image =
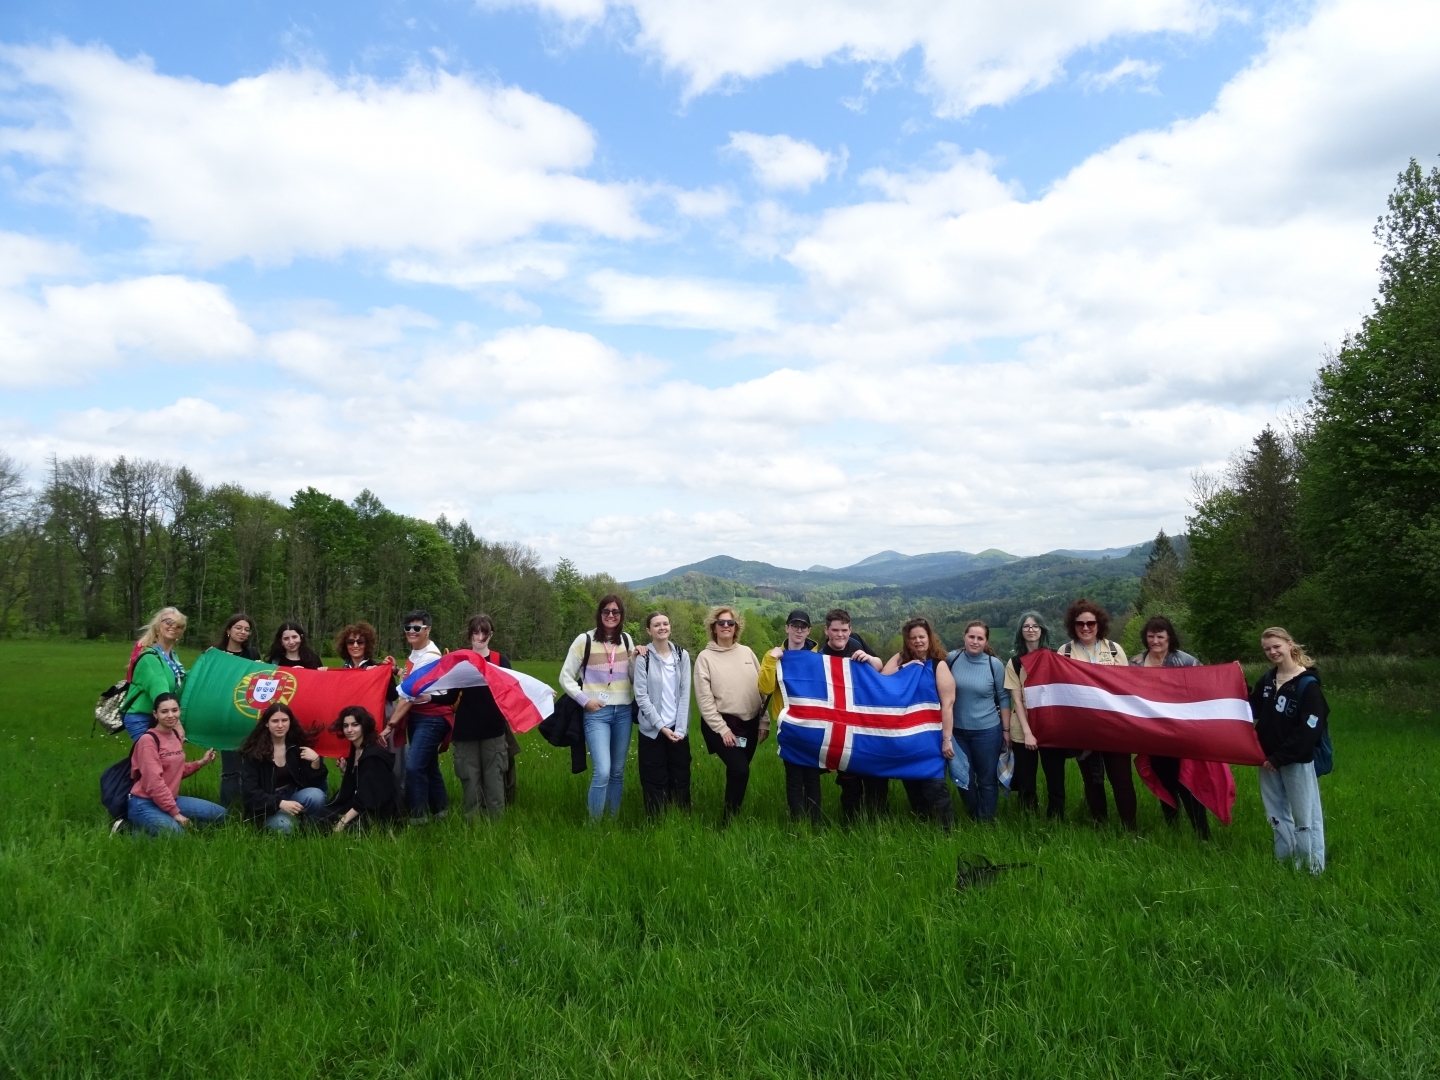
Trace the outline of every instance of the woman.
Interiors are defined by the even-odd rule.
[[[728,823],[742,806],[749,780],[750,764],[758,745],[768,735],[769,717],[758,689],[760,665],[751,648],[737,642],[743,630],[743,619],[732,607],[722,606],[712,609],[706,620],[708,642],[695,661],[693,679],[695,697],[704,725],[701,731],[709,753],[719,757],[727,769],[722,823]]]
[[[344,626],[336,638],[336,654],[342,658],[342,669],[364,669],[376,666],[380,663],[375,657],[378,646],[378,635],[373,625],[365,621]],[[395,780],[403,809],[404,774],[406,757],[405,729],[402,727],[392,733],[389,747],[395,760]],[[386,719],[390,716],[398,699],[398,690],[393,680],[387,689]],[[385,661],[393,663],[393,658],[387,657]]]
[[[304,629],[298,622],[285,621],[277,630],[269,652],[266,658],[267,662],[282,667],[313,669],[319,669],[324,666],[318,654],[309,645]]]
[[[597,605],[595,629],[578,635],[571,645],[559,676],[562,689],[585,710],[584,730],[586,743],[594,767],[587,802],[590,818],[597,821],[609,806],[611,816],[618,816],[623,792],[624,768],[630,740],[633,711],[633,642],[623,630],[624,607],[619,595],[608,594]]]
[[[252,640],[253,626],[249,616],[242,613],[236,613],[229,618],[224,627],[220,639],[214,647],[247,660],[258,661],[260,656]]]
[[[313,816],[323,809],[327,799],[328,776],[323,759],[309,746],[303,729],[287,706],[277,702],[267,707],[238,750],[241,760],[241,797],[246,819],[263,824],[269,829],[287,834],[291,831],[296,817],[303,815]]]
[[[454,725],[451,740],[452,765],[462,787],[464,811],[468,817],[478,817],[482,807],[491,819],[502,818],[507,800],[507,777],[511,769],[510,742],[514,737],[488,686],[476,686],[462,690],[454,707]],[[489,664],[510,669],[510,663],[499,651],[489,648],[495,627],[489,615],[479,614],[468,620],[467,633],[470,648],[484,657]]]
[[[1010,692],[1005,689],[1005,668],[989,647],[989,626],[980,620],[973,620],[964,627],[964,648],[948,656],[955,687],[953,748],[965,754],[969,769],[969,786],[964,789],[964,797],[972,819],[983,824],[993,823],[997,812],[999,789],[998,766],[1001,753],[1008,744],[1011,704]]]
[[[882,674],[894,675],[903,667],[914,664],[922,665],[935,681],[941,712],[941,753],[947,760],[954,757],[953,733],[956,692],[954,677],[946,662],[946,651],[938,636],[925,618],[913,618],[901,627],[902,647],[882,668]],[[902,780],[913,811],[919,816],[935,818],[947,831],[953,826],[954,813],[948,789],[943,778],[932,780]]]
[[[253,625],[247,614],[237,613],[229,618],[224,627],[220,639],[214,648],[250,661],[257,661],[261,658],[252,640]],[[241,764],[238,750],[221,750],[220,755],[220,804],[231,806],[240,797],[240,772]]]
[[[193,823],[204,825],[222,821],[226,815],[225,808],[210,801],[179,795],[182,780],[198,771],[215,759],[216,752],[209,748],[202,757],[192,763],[185,760],[184,731],[180,724],[180,705],[175,693],[161,692],[155,697],[152,725],[137,741],[132,754],[132,782],[127,817],[133,826],[155,836],[162,831],[178,833]]]
[[[1029,725],[1024,696],[1025,670],[1020,661],[1026,653],[1050,648],[1049,631],[1041,615],[1033,610],[1022,614],[1013,644],[1012,657],[1005,669],[1005,687],[1011,699],[1010,740],[1015,763],[1011,787],[1023,809],[1034,811],[1038,808],[1037,771],[1043,769],[1047,787],[1047,818],[1063,820],[1065,808],[1065,761],[1076,752],[1060,748],[1040,747]]]
[[[1095,821],[1100,824],[1108,820],[1105,780],[1108,774],[1119,818],[1126,828],[1134,832],[1137,827],[1137,804],[1130,753],[1081,750],[1079,761],[1088,806]],[[1108,638],[1109,616],[1101,606],[1082,597],[1071,604],[1065,613],[1065,627],[1071,639],[1057,650],[1058,654],[1076,661],[1109,666],[1128,665],[1128,659],[1120,645]]]
[[[1172,826],[1178,821],[1178,806],[1183,806],[1197,836],[1204,840],[1211,838],[1206,808],[1180,781],[1181,760],[1176,757],[1149,755],[1149,763],[1156,777],[1175,802],[1160,802],[1165,821]],[[1153,667],[1200,667],[1199,660],[1181,649],[1179,636],[1171,620],[1161,614],[1148,619],[1141,633],[1147,650],[1132,657],[1131,666]]]
[[[344,737],[350,744],[349,756],[339,762],[344,777],[335,798],[317,814],[317,819],[327,824],[333,823],[333,831],[338,833],[352,826],[358,829],[369,823],[392,822],[400,818],[392,755],[379,740],[376,722],[368,710],[358,705],[344,708],[331,727],[331,731]]]
[[[1328,706],[1313,661],[1284,628],[1271,626],[1262,633],[1261,648],[1274,667],[1259,680],[1249,696],[1257,737],[1265,756],[1259,774],[1262,799],[1274,833],[1274,851],[1278,860],[1294,859],[1297,868],[1303,865],[1316,875],[1325,867],[1325,838],[1320,793],[1314,763],[1316,749],[1328,731]]]
[[[651,639],[647,648],[634,664],[634,690],[639,722],[638,768],[647,812],[653,818],[671,804],[686,810],[691,808],[691,758],[688,729],[691,682],[690,659],[684,649],[672,642],[670,618],[657,610],[646,617],[645,629]]]
[[[153,726],[153,712],[157,699],[164,694],[178,695],[186,672],[176,655],[176,648],[188,624],[185,615],[173,607],[164,607],[157,612],[142,630],[128,677],[130,684],[122,709],[123,723],[133,742]]]

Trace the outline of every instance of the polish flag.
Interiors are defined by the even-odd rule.
[[[401,682],[400,693],[409,699],[424,694],[441,694],[451,690],[485,686],[490,689],[501,712],[515,733],[527,732],[553,713],[555,692],[545,683],[520,671],[490,664],[481,654],[473,650],[463,649],[451,651],[430,664],[415,670]]]
[[[1254,730],[1246,685],[1239,663],[1185,668],[1150,668],[1096,665],[1072,660],[1046,649],[1024,655],[1026,712],[1032,732],[1042,746],[1158,755],[1241,765],[1258,765],[1265,759]]]

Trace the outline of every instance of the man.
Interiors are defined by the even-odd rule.
[[[386,742],[390,741],[399,724],[409,716],[406,733],[408,748],[405,769],[405,791],[412,824],[427,821],[427,811],[438,818],[444,816],[448,810],[448,795],[438,761],[439,754],[449,740],[453,724],[453,704],[457,692],[452,691],[442,695],[422,694],[412,699],[403,694],[385,729]],[[441,658],[443,652],[430,638],[432,619],[428,610],[416,609],[404,616],[403,627],[410,651],[401,679]]]
[[[797,609],[791,611],[786,621],[786,643],[767,652],[762,662],[757,684],[761,693],[766,696],[773,725],[783,705],[782,695],[778,691],[777,663],[786,651],[816,651],[818,647],[808,636],[812,624],[806,611]],[[807,815],[814,826],[823,824],[820,777],[824,770],[816,766],[799,765],[786,761],[784,765],[786,777],[786,797],[791,822],[796,822]]]
[[[849,824],[861,811],[875,817],[882,815],[888,811],[889,779],[882,777],[872,777],[840,770],[837,774],[837,783],[841,790],[841,804],[842,820]],[[877,671],[882,669],[882,660],[870,654],[862,639],[851,632],[851,617],[847,610],[837,608],[827,612],[825,619],[826,644],[820,649],[821,655],[847,657],[856,662],[867,663]]]

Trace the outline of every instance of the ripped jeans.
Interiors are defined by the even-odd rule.
[[[1293,859],[1297,867],[1309,869],[1311,873],[1320,873],[1325,867],[1325,839],[1319,786],[1312,761],[1280,767],[1275,773],[1260,767],[1259,774],[1262,800],[1274,833],[1275,858],[1282,860]]]

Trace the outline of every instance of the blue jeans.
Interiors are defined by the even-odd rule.
[[[449,731],[449,724],[441,717],[411,714],[407,718],[407,751],[405,771],[405,787],[407,802],[412,819],[424,819],[427,810],[436,815],[448,809],[448,795],[438,761],[439,749]]]
[[[151,799],[130,795],[127,817],[132,825],[152,835],[156,835],[163,831],[182,833],[184,828],[168,814],[159,808]],[[180,813],[197,825],[216,823],[224,819],[226,815],[225,808],[206,800],[177,795],[176,802]]]
[[[998,763],[1003,744],[1003,727],[998,724],[990,728],[981,730],[967,730],[956,728],[953,733],[953,740],[957,755],[964,754],[969,764],[970,782],[963,795],[972,819],[984,823],[994,822],[998,800]]]
[[[618,816],[623,792],[624,771],[632,727],[632,707],[629,703],[622,705],[609,705],[585,714],[584,730],[587,746],[592,759],[592,778],[587,800],[589,813],[592,818],[600,818],[608,805],[612,816]]]
[[[304,806],[304,816],[313,816],[325,806],[327,799],[327,793],[319,788],[309,787],[300,789],[287,798]],[[296,818],[285,811],[281,810],[265,819],[265,825],[269,829],[286,834],[291,832]]]
[[[123,723],[126,731],[132,739],[132,743],[138,741],[151,726],[153,719],[150,713],[128,713],[123,715]]]

